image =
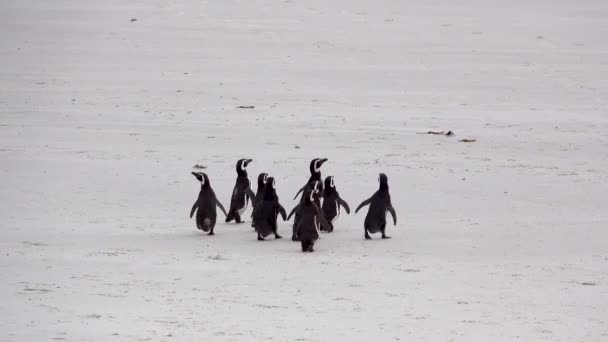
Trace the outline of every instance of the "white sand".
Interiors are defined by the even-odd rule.
[[[607,1],[263,1],[43,1],[9,0],[0,2],[0,341],[94,340],[305,341],[608,341],[608,7]],[[314,157],[329,157],[322,174],[335,176],[338,189],[353,208],[376,190],[378,172],[387,172],[399,223],[389,227],[390,240],[363,240],[363,213],[340,216],[335,234],[323,235],[314,254],[302,254],[289,238],[290,222],[279,227],[286,239],[258,242],[249,225],[218,224],[215,237],[204,236],[187,217],[199,187],[189,172],[195,163],[206,163],[213,187],[226,207],[235,180],[234,163],[241,157],[251,157],[250,178],[265,170],[277,178],[278,194],[288,211],[297,202],[290,199],[307,178],[308,161]],[[454,130],[455,137],[418,135],[429,130]],[[240,105],[255,105],[255,110],[235,109]],[[458,142],[465,138],[478,139],[475,143]]]

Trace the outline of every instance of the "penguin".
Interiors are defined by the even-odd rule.
[[[308,181],[297,193],[294,197],[294,201],[298,196],[298,195],[306,189],[309,183],[316,180],[320,183],[319,188],[320,196],[323,196],[323,187],[320,169],[323,164],[329,160],[326,158],[314,158],[310,163],[309,167],[311,175]]]
[[[208,235],[214,235],[214,227],[216,223],[217,214],[216,211],[216,206],[220,208],[226,217],[227,214],[223,206],[219,201],[210,185],[208,175],[202,172],[191,172],[201,184],[201,189],[199,193],[198,198],[193,205],[190,214],[191,219],[196,211],[196,220],[197,228],[205,232],[209,232]]]
[[[391,202],[389,191],[388,180],[387,176],[383,173],[379,173],[379,190],[372,195],[372,196],[361,203],[356,209],[355,214],[363,207],[367,205],[370,205],[369,209],[364,222],[365,239],[371,239],[368,233],[376,233],[381,232],[383,240],[391,238],[385,234],[386,222],[386,215],[387,211],[391,213],[395,226],[397,222],[396,214]]]
[[[288,221],[291,217],[291,216],[295,214],[294,221],[292,228],[292,241],[300,241],[296,231],[296,227],[298,223],[300,216],[300,210],[303,205],[305,198],[304,193],[299,203],[292,209],[287,218]],[[320,181],[315,180],[308,182],[307,186],[308,186],[307,190],[311,190],[313,193],[313,199],[316,205],[320,208],[321,207],[320,203],[319,188]]]
[[[323,214],[325,218],[329,224],[329,228],[328,232],[333,232],[333,224],[337,219],[340,215],[340,207],[343,207],[348,215],[350,212],[349,204],[341,198],[335,186],[334,180],[334,176],[327,176],[324,182],[324,191],[322,209]]]
[[[242,223],[241,216],[246,209],[249,201],[254,201],[255,195],[251,189],[246,169],[247,166],[253,159],[241,159],[237,161],[236,167],[237,177],[235,186],[232,193],[230,209],[226,218],[225,223],[234,220],[238,223]]]
[[[277,216],[280,214],[285,222],[286,218],[286,212],[279,202],[276,192],[276,185],[273,177],[268,177],[267,180],[263,199],[256,211],[253,219],[255,223],[255,228],[258,236],[257,239],[263,241],[265,237],[273,233],[276,239],[283,238],[278,234],[277,227]]]
[[[251,226],[255,228],[254,222],[253,220],[254,214],[259,204],[262,200],[264,195],[265,186],[267,181],[268,175],[268,173],[260,173],[258,176],[258,180],[257,189],[254,200],[253,199],[252,206],[252,210],[251,217],[252,219]]]
[[[320,209],[315,203],[315,191],[311,189],[307,189],[304,193],[304,200],[301,204],[300,215],[296,228],[297,235],[300,237],[302,252],[314,252],[314,245],[316,241],[320,236],[320,226],[324,226],[326,230],[329,229],[329,224],[325,219]]]

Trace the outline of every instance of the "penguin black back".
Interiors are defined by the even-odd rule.
[[[257,186],[257,190],[252,204],[252,208],[253,208],[251,216],[252,220],[252,222],[251,226],[254,227],[254,222],[253,220],[254,214],[259,205],[262,201],[264,197],[264,193],[268,176],[268,174],[266,173],[260,173],[258,176]]]
[[[325,218],[329,224],[329,228],[328,232],[333,232],[334,227],[333,224],[340,214],[340,207],[344,208],[349,215],[350,209],[348,204],[340,196],[335,186],[334,180],[334,176],[328,176],[325,180],[322,210],[323,214]]]
[[[368,233],[376,233],[381,232],[383,239],[391,238],[385,234],[386,224],[386,215],[387,211],[391,213],[395,226],[397,222],[396,214],[391,202],[387,177],[384,173],[380,173],[378,178],[379,182],[379,189],[369,198],[361,203],[356,209],[355,213],[359,211],[362,207],[368,205],[370,206],[364,222],[365,239],[371,239]]]
[[[262,240],[272,233],[276,239],[282,238],[278,233],[277,217],[280,214],[285,221],[286,217],[285,209],[280,205],[278,197],[276,193],[276,184],[273,177],[269,177],[268,176],[264,193],[264,197],[258,208],[255,212],[253,220],[255,225],[254,227],[258,235],[258,240]]]
[[[303,194],[301,198],[299,203],[292,209],[287,218],[288,221],[291,217],[291,216],[295,214],[294,221],[292,228],[292,241],[298,241],[299,239],[296,228],[300,217],[300,211],[307,197]],[[317,207],[320,207],[320,203],[319,188],[320,182],[316,180],[312,180],[307,184],[307,188],[304,193],[309,190],[312,191],[313,197],[313,201],[316,203]]]
[[[199,193],[198,198],[191,208],[190,217],[191,219],[196,211],[196,220],[197,228],[206,232],[209,232],[209,235],[214,235],[214,229],[217,217],[216,206],[220,208],[225,215],[227,215],[223,206],[219,201],[210,185],[209,179],[206,173],[200,172],[191,172],[201,184],[201,189]]]
[[[237,176],[236,183],[231,196],[231,202],[230,209],[226,218],[226,223],[234,220],[238,223],[242,223],[241,217],[246,209],[249,202],[254,200],[255,195],[251,189],[246,168],[252,161],[251,159],[239,159],[236,164],[236,168]]]
[[[315,202],[315,190],[311,189],[307,189],[304,193],[303,200],[301,203],[300,216],[295,229],[301,243],[302,252],[314,252],[314,245],[320,234],[320,227],[325,226],[328,230],[328,225],[321,211]]]

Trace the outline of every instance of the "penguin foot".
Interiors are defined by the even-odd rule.
[[[282,236],[281,236],[277,234],[275,234],[275,239],[282,239]]]
[[[207,234],[209,235],[214,235],[216,234],[212,231]]]
[[[365,235],[365,239],[367,240],[371,240],[372,239],[367,232]]]
[[[382,239],[389,239],[392,237],[384,235],[383,234]]]
[[[265,241],[263,237],[262,236],[258,234],[257,240],[261,241]]]

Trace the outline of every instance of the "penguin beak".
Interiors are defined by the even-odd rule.
[[[250,159],[248,159],[244,161],[244,165],[245,167],[254,160]]]
[[[191,172],[192,176],[193,174],[195,178],[200,182],[204,179],[203,178],[201,174],[195,172]]]
[[[322,158],[324,159],[320,159],[319,162],[319,167],[324,164],[324,163],[328,161],[328,159],[326,158]]]

